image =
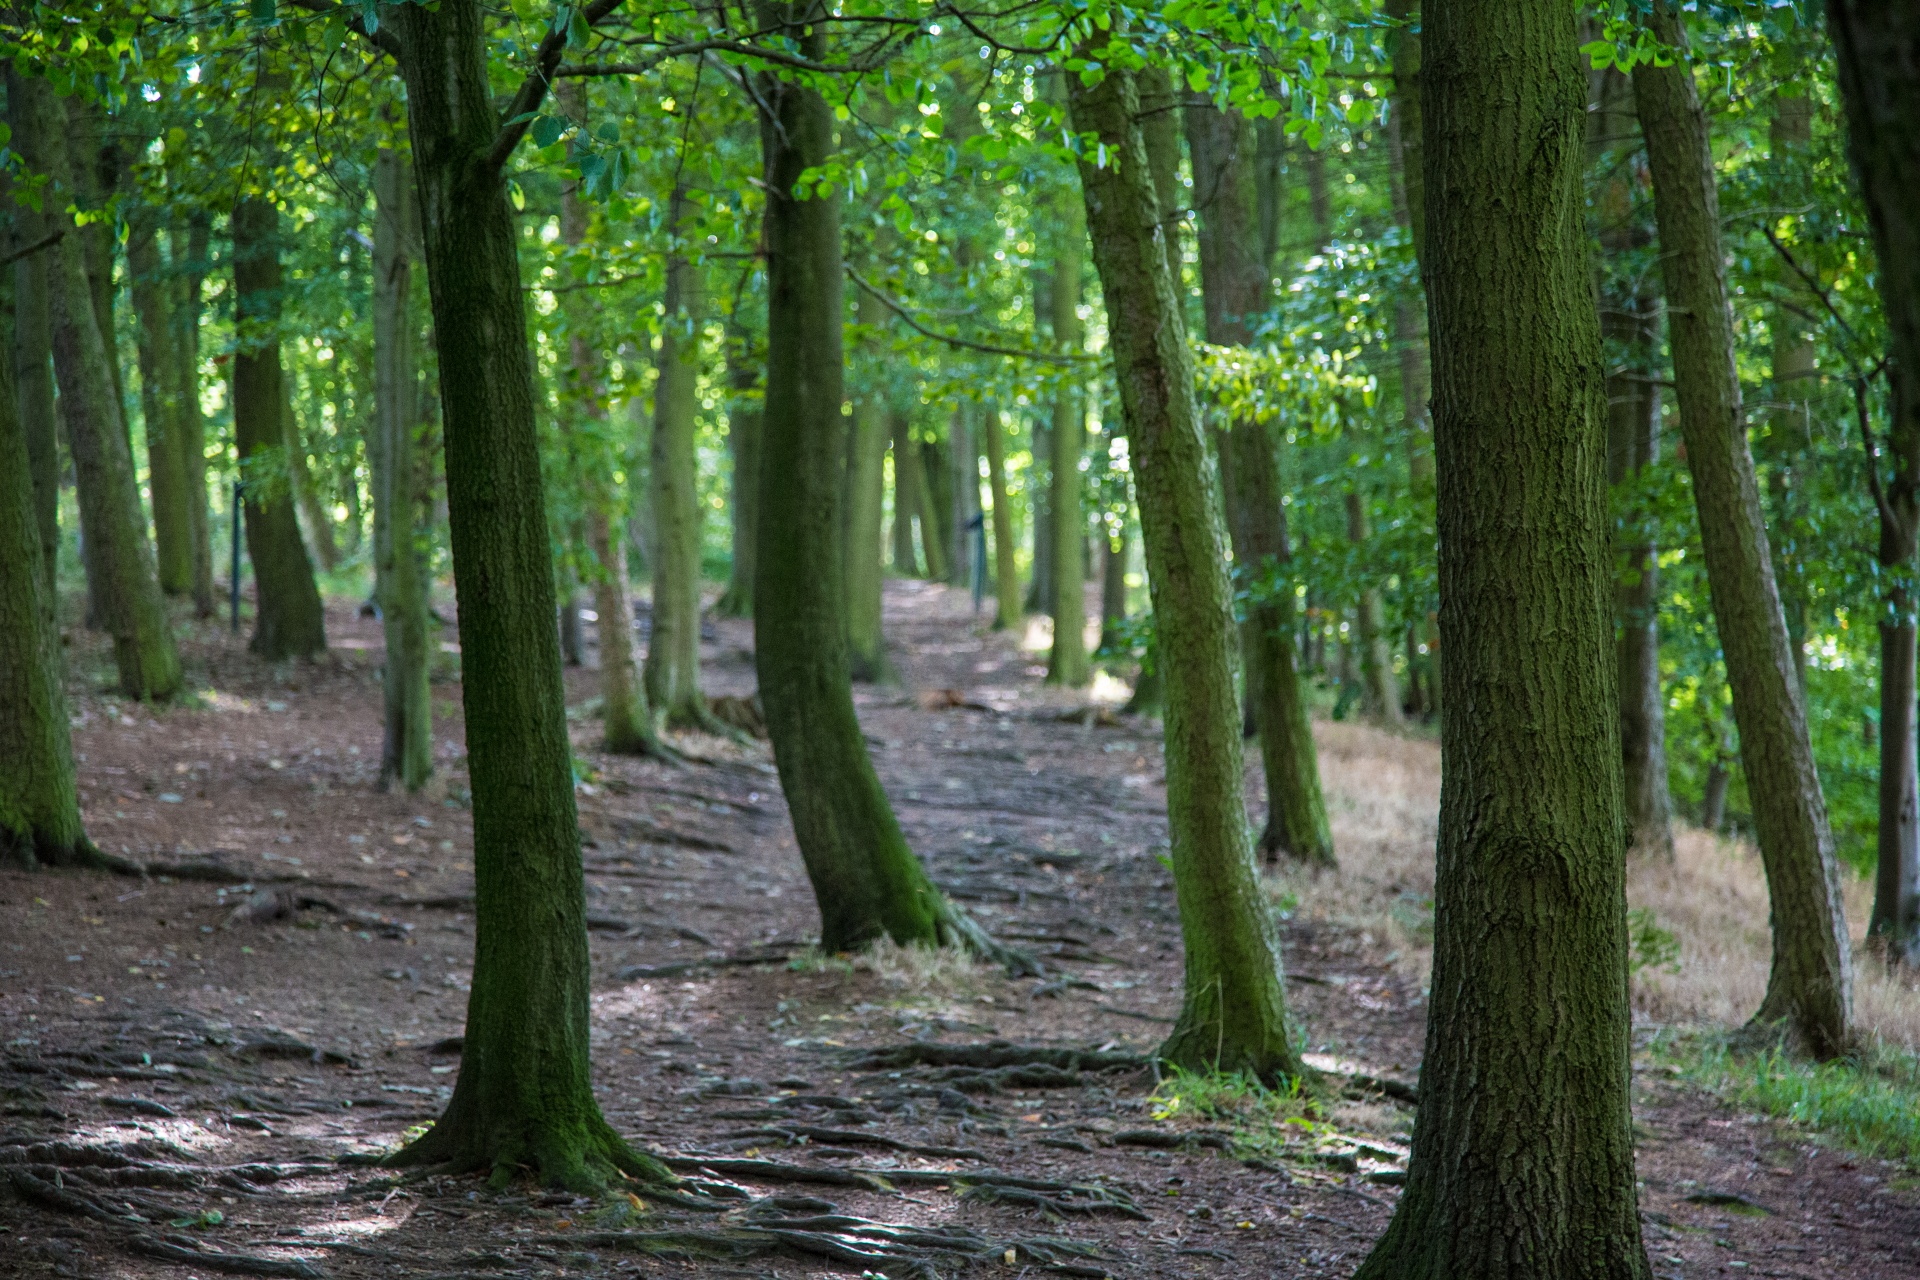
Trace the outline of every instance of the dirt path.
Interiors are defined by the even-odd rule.
[[[1348,1276],[1390,1215],[1411,1112],[1379,1095],[1340,1103],[1318,1125],[1273,1125],[1288,1106],[1224,1116],[1130,1060],[1151,1049],[1179,1004],[1178,934],[1164,852],[1164,774],[1152,725],[1059,717],[1080,701],[1040,686],[1039,669],[1005,637],[976,635],[959,592],[890,583],[889,626],[906,687],[858,694],[874,757],[909,835],[939,881],[997,932],[1043,958],[1048,976],[1017,981],[965,964],[891,953],[856,965],[806,951],[815,915],[765,750],[701,744],[716,763],[673,769],[596,755],[590,723],[576,725],[593,933],[596,1083],[610,1119],[635,1139],[766,1198],[716,1218],[481,1189],[473,1180],[396,1181],[338,1158],[383,1147],[432,1117],[454,1078],[471,945],[470,815],[462,803],[456,684],[434,686],[444,789],[416,799],[377,793],[378,625],[336,608],[328,661],[269,670],[215,628],[185,646],[207,705],[157,713],[84,692],[75,702],[88,828],[104,846],[185,869],[153,882],[0,873],[0,1275],[185,1276],[220,1272],[344,1277],[858,1274],[891,1250],[939,1269],[1124,1276]],[[1684,1089],[1648,1066],[1635,1078],[1648,1243],[1659,1276],[1920,1277],[1920,1201],[1893,1167],[1832,1152]],[[1291,995],[1318,1062],[1406,1083],[1418,1078],[1422,993],[1377,939],[1297,913],[1284,926]],[[709,692],[750,692],[747,628],[723,622],[707,638]],[[992,1041],[1094,1051],[1036,1065],[1001,1065]],[[963,1048],[953,1061],[908,1062],[872,1052],[916,1041]],[[591,672],[568,673],[571,703],[593,695]],[[76,635],[76,669],[98,661],[94,640]],[[1343,727],[1343,751],[1364,751],[1370,736]],[[674,1258],[726,1246],[728,1260]]]

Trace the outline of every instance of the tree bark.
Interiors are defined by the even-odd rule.
[[[59,428],[54,396],[49,282],[53,256],[43,250],[15,261],[14,278],[12,352],[18,411],[27,450],[37,537],[48,583],[47,605],[54,608],[57,591],[58,519],[60,472],[57,441]],[[12,204],[16,249],[40,243],[47,233],[49,218],[16,199]],[[25,138],[31,126],[24,119],[19,74],[8,69],[10,113],[14,138]]]
[[[1239,710],[1233,680],[1233,617],[1214,467],[1195,404],[1192,357],[1171,267],[1176,260],[1143,130],[1140,88],[1132,71],[1110,65],[1098,86],[1067,76],[1073,128],[1096,136],[1103,162],[1084,154],[1079,165],[1093,256],[1101,280],[1142,524],[1156,622],[1158,659],[1166,678],[1165,749],[1171,853],[1186,956],[1183,1009],[1160,1053],[1171,1062],[1191,1069],[1247,1073],[1266,1080],[1299,1075],[1303,1069],[1291,1039],[1273,926],[1256,880],[1244,804]],[[1164,138],[1177,146],[1177,123],[1167,119]]]
[[[113,640],[120,689],[129,697],[160,701],[173,697],[183,685],[182,669],[159,586],[152,547],[146,535],[127,432],[110,374],[115,365],[98,323],[82,242],[60,193],[75,191],[66,112],[48,84],[37,77],[14,75],[10,85],[20,99],[25,125],[20,139],[22,152],[52,179],[56,191],[45,199],[49,230],[67,233],[48,252],[52,353],[59,386],[62,417],[75,470],[90,589]]]
[[[723,616],[746,618],[753,614],[754,555],[757,538],[757,498],[759,485],[762,408],[759,362],[753,359],[750,337],[743,326],[738,301],[728,319],[725,356],[729,394],[727,441],[731,464],[729,499],[731,562],[728,588],[714,607]]]
[[[882,388],[884,375],[877,339],[869,338],[858,351],[867,385],[854,399],[846,440],[844,490],[847,635],[851,678],[862,682],[891,683],[895,677],[886,653],[883,623],[883,555],[882,532],[886,487],[885,468],[891,429]],[[905,576],[917,576],[911,522],[917,491],[907,482],[904,441],[893,442],[894,473],[893,570]],[[856,317],[865,334],[877,335],[888,319],[883,306],[871,294],[863,293],[856,303]]]
[[[866,455],[863,440],[870,431],[881,443],[877,446],[884,453],[890,448],[893,465],[893,516],[890,533],[892,573],[902,577],[923,577],[912,528],[920,513],[921,487],[912,482],[919,472],[917,456],[908,460],[913,451],[908,433],[909,421],[903,416],[890,420],[883,402],[876,397],[865,397],[855,408],[856,415],[867,413],[873,420],[871,424],[856,421],[849,464],[850,486]],[[849,573],[857,578],[865,569],[850,562]],[[858,504],[865,494],[851,491],[849,499]],[[858,305],[865,310],[865,295]]]
[[[239,330],[232,374],[234,433],[242,477],[247,547],[256,583],[256,627],[248,648],[269,661],[317,654],[325,651],[324,610],[296,516],[286,418],[288,412],[280,353],[281,289],[278,212],[269,198],[246,197],[236,202],[232,215],[235,295]]]
[[[982,427],[989,474],[989,492],[992,504],[993,565],[997,603],[994,630],[1014,628],[1023,621],[1024,611],[1015,558],[1016,533],[1006,478],[1006,454],[1005,427],[997,410],[990,405],[983,415]]]
[[[793,189],[803,171],[826,162],[833,150],[834,114],[819,90],[767,73],[758,82],[765,160],[769,338],[756,600],[757,668],[769,733],[795,833],[821,916],[824,951],[860,949],[885,935],[901,945],[964,945],[999,957],[1005,953],[932,885],[902,834],[873,768],[852,702],[846,637],[841,498],[847,427],[843,413],[842,273],[838,197],[801,198]],[[776,27],[806,57],[820,58],[826,49],[820,0],[763,4],[762,25]]]
[[[1127,615],[1127,590],[1125,578],[1129,553],[1129,526],[1123,521],[1120,525],[1117,537],[1101,536],[1102,559],[1101,630],[1100,647],[1109,650],[1120,644],[1120,627]]]
[[[1915,75],[1915,51],[1920,48],[1920,14],[1911,6],[1828,0],[1828,29],[1836,48],[1839,85],[1848,123],[1850,161],[1866,205],[1876,256],[1878,286],[1890,336],[1892,420],[1886,448],[1894,467],[1880,506],[1880,560],[1893,583],[1882,620],[1880,818],[1875,902],[1868,933],[1884,939],[1889,960],[1908,965],[1920,964],[1920,822],[1915,743],[1915,609],[1910,583],[1920,525],[1920,213],[1913,196],[1920,183],[1920,84]]]
[[[1055,389],[1051,411],[1052,465],[1050,469],[1049,514],[1052,524],[1051,548],[1053,637],[1046,682],[1076,688],[1087,684],[1092,676],[1084,641],[1086,517],[1083,509],[1080,464],[1086,446],[1084,388],[1062,381]],[[1082,203],[1076,196],[1058,202],[1059,209],[1049,294],[1053,348],[1061,353],[1077,353],[1085,340],[1078,310],[1081,299],[1085,230]]]
[[[290,478],[300,519],[305,524],[305,536],[322,570],[330,573],[335,567],[339,557],[334,535],[332,514],[315,481],[308,455],[305,437],[294,402],[294,380],[292,372],[282,368],[282,412]]]
[[[1370,583],[1361,587],[1355,603],[1355,620],[1366,699],[1369,709],[1390,727],[1402,727],[1405,719],[1385,624],[1382,601],[1378,587]],[[1364,548],[1371,535],[1363,494],[1350,490],[1344,496],[1347,536],[1354,546]]]
[[[1442,646],[1447,654],[1431,1005],[1409,1177],[1391,1223],[1355,1280],[1645,1280],[1651,1271],[1640,1239],[1631,1122],[1624,825],[1611,646],[1611,562],[1604,482],[1603,368],[1582,223],[1584,86],[1571,7],[1558,0],[1428,0],[1424,12],[1428,297],[1433,355]]]
[[[898,508],[900,494],[904,488],[912,522],[918,526],[920,558],[925,567],[924,578],[934,581],[945,580],[946,564],[938,517],[934,513],[934,491],[929,479],[921,443],[914,438],[911,417],[897,405],[885,408],[887,429],[894,446],[896,501],[896,537],[902,521]],[[906,543],[911,571],[914,542],[910,532]]]
[[[17,408],[11,365],[0,361],[0,862],[31,870],[40,866],[99,866],[107,862],[86,836],[79,812],[58,626],[49,596],[51,587],[42,550],[26,433]]]
[[[979,482],[979,449],[972,418],[978,408],[968,401],[955,405],[949,428],[949,515],[946,523],[949,552],[949,583],[962,587],[970,586],[972,579],[973,542],[970,528],[972,520],[980,513]]]
[[[1050,418],[1044,422],[1035,419],[1029,428],[1030,460],[1024,491],[1027,497],[1032,531],[1030,574],[1024,608],[1025,613],[1050,614],[1053,604],[1053,523],[1050,500],[1054,440]]]
[[[658,1162],[633,1150],[608,1126],[593,1097],[589,1074],[589,967],[580,848],[557,637],[551,556],[535,422],[534,383],[518,261],[519,236],[501,168],[489,156],[502,127],[487,80],[486,11],[476,0],[441,0],[438,6],[383,6],[381,30],[393,34],[404,79],[437,344],[473,817],[476,913],[475,955],[461,1069],[452,1097],[435,1127],[393,1157],[395,1162],[489,1171],[499,1186],[527,1173],[544,1183],[594,1191],[620,1171],[663,1183],[675,1180]]]
[[[1632,72],[1636,107],[1648,145],[1681,423],[1707,565],[1711,599],[1732,693],[1733,708],[1771,900],[1773,959],[1766,996],[1754,1019],[1755,1030],[1781,1022],[1813,1053],[1824,1058],[1845,1052],[1850,1044],[1851,997],[1849,947],[1832,839],[1774,575],[1741,405],[1708,129],[1689,63],[1683,57],[1666,67],[1641,62]],[[1661,43],[1684,49],[1685,35],[1666,0],[1658,0],[1649,21]]]
[[[188,493],[187,506],[192,563],[192,593],[197,616],[212,617],[215,607],[204,422],[200,397],[200,329],[203,281],[209,266],[210,218],[203,212],[193,213],[185,229],[175,228],[172,237],[175,264],[179,271],[180,301],[174,312],[179,329],[174,345],[177,364],[176,396],[179,409],[180,443]]]
[[[373,178],[375,213],[372,253],[372,292],[374,339],[374,413],[366,448],[373,480],[375,594],[380,606],[385,644],[383,738],[380,779],[383,790],[398,780],[410,793],[422,787],[432,775],[429,602],[420,541],[428,496],[420,479],[431,472],[417,453],[423,420],[417,406],[411,306],[412,257],[410,251],[417,223],[411,177],[406,160],[396,151],[383,147],[376,154]]]
[[[1273,438],[1266,423],[1241,421],[1230,424],[1223,445],[1228,523],[1236,565],[1249,583],[1280,575],[1283,587],[1250,603],[1241,634],[1247,701],[1259,739],[1268,797],[1268,817],[1258,848],[1270,860],[1282,854],[1318,865],[1335,865],[1308,711],[1300,693],[1293,655],[1294,597],[1281,569],[1290,558],[1284,507],[1280,503],[1278,462]],[[1218,345],[1245,346],[1253,340],[1255,323],[1270,307],[1271,281],[1266,264],[1255,255],[1255,199],[1249,161],[1255,141],[1254,129],[1237,113],[1224,113],[1204,102],[1189,102],[1184,111],[1199,214],[1199,251],[1207,340]]]
[[[149,222],[134,229],[129,242],[128,261],[132,299],[138,327],[138,361],[141,379],[141,401],[149,463],[149,493],[155,537],[157,572],[163,592],[185,596],[192,588],[192,542],[187,508],[189,493],[177,397],[179,357],[172,347],[178,332],[171,313],[171,290],[160,250],[159,227]]]

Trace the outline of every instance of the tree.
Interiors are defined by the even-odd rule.
[[[1292,585],[1283,572],[1290,556],[1284,507],[1280,503],[1277,456],[1267,424],[1244,419],[1230,423],[1222,439],[1221,458],[1229,528],[1236,566],[1255,590],[1240,634],[1247,697],[1260,743],[1270,811],[1258,846],[1269,859],[1282,853],[1309,863],[1333,866],[1335,858],[1321,787],[1310,720],[1294,666],[1295,609]],[[1199,250],[1207,340],[1218,345],[1248,346],[1259,318],[1269,307],[1271,287],[1267,266],[1258,255],[1251,153],[1255,130],[1239,112],[1223,112],[1208,102],[1190,102],[1185,108],[1185,123],[1199,206]],[[1261,591],[1262,579],[1277,579],[1277,587]]]
[[[1062,375],[1056,384],[1051,409],[1052,460],[1048,511],[1052,524],[1051,605],[1054,627],[1046,679],[1050,683],[1080,688],[1092,678],[1084,641],[1086,520],[1082,500],[1081,458],[1085,450],[1085,412],[1081,388]],[[1085,237],[1084,217],[1078,199],[1060,199],[1048,295],[1053,348],[1064,354],[1076,353],[1085,339],[1078,313]]]
[[[768,729],[798,844],[821,912],[823,950],[857,950],[885,936],[900,944],[954,945],[1013,959],[933,886],[906,842],[873,769],[851,698],[845,613],[841,471],[849,434],[843,414],[842,265],[838,198],[795,191],[802,173],[825,163],[833,153],[834,117],[828,102],[812,84],[767,71],[757,77],[765,158],[768,347],[755,597],[756,663]],[[817,61],[827,48],[820,0],[765,5],[762,19],[805,57]]]
[[[1689,63],[1683,55],[1664,66],[1645,60],[1632,69],[1633,88],[1651,170],[1680,419],[1708,571],[1709,591],[1733,700],[1733,709],[1771,901],[1773,959],[1766,996],[1754,1018],[1756,1028],[1781,1022],[1818,1057],[1845,1053],[1850,1039],[1851,1000],[1849,946],[1832,839],[1775,580],[1741,403],[1708,128]],[[1684,51],[1685,37],[1668,0],[1657,0],[1648,22],[1661,44]]]
[[[1423,21],[1427,292],[1432,340],[1445,696],[1432,996],[1409,1178],[1390,1225],[1356,1280],[1552,1276],[1559,1280],[1645,1280],[1650,1270],[1640,1238],[1632,1149],[1623,819],[1611,645],[1611,571],[1604,483],[1603,368],[1580,215],[1585,99],[1571,8],[1558,0],[1428,0]]]
[[[674,1175],[627,1145],[608,1125],[593,1098],[588,1071],[588,964],[583,881],[534,411],[534,389],[517,254],[517,234],[504,169],[565,50],[565,31],[550,32],[535,49],[532,70],[504,111],[495,107],[487,81],[485,10],[476,0],[441,0],[439,6],[383,5],[374,39],[398,60],[404,80],[438,353],[445,442],[447,499],[458,607],[463,702],[473,800],[476,916],[475,959],[460,1073],[447,1108],[429,1131],[395,1155],[394,1163],[489,1171],[500,1185],[523,1172],[544,1183],[591,1191],[619,1172],[667,1183]],[[577,14],[588,25],[612,8],[611,0],[595,0]]]
[[[1140,115],[1143,93],[1132,70],[1109,64],[1095,84],[1084,73],[1066,76],[1073,128],[1096,139],[1099,147],[1078,157],[1086,219],[1109,318],[1109,332],[1137,490],[1157,632],[1157,657],[1166,678],[1165,749],[1171,855],[1186,952],[1183,1007],[1160,1054],[1175,1064],[1198,1070],[1241,1071],[1270,1081],[1302,1072],[1290,1035],[1273,925],[1256,882],[1242,794],[1240,721],[1232,671],[1233,622],[1216,485],[1194,398],[1194,369],[1171,269],[1173,252]],[[1178,147],[1170,117],[1161,147]],[[1165,101],[1172,96],[1160,85],[1149,86]],[[1163,149],[1159,167],[1171,171]]]
[[[433,772],[428,581],[419,542],[431,468],[418,447],[423,415],[419,412],[413,342],[411,243],[417,239],[412,180],[404,156],[388,146],[376,153],[372,182],[375,205],[373,241],[374,413],[366,448],[373,478],[373,559],[385,641],[382,787],[398,781],[410,792],[420,789]]]
[[[753,558],[757,540],[757,504],[762,406],[760,381],[763,362],[755,357],[753,337],[744,320],[741,294],[748,280],[743,276],[727,319],[724,351],[728,393],[727,442],[731,465],[728,500],[731,525],[729,584],[714,608],[723,616],[750,618],[753,612],[752,584],[755,574]]]
[[[173,313],[178,329],[175,342],[179,443],[183,454],[187,493],[187,511],[192,561],[192,593],[197,615],[210,617],[215,609],[204,424],[200,396],[200,331],[203,282],[209,266],[210,219],[202,210],[191,213],[184,228],[176,226],[171,237],[181,297]]]
[[[871,293],[863,292],[856,305],[856,318],[864,336],[856,349],[866,384],[854,398],[846,436],[843,490],[844,530],[841,543],[845,562],[847,639],[851,679],[886,684],[896,678],[887,656],[883,628],[882,530],[886,485],[884,469],[890,426],[884,389],[885,361],[878,344],[886,318],[882,304]],[[905,481],[904,451],[895,447],[894,571],[912,575],[914,567],[910,521],[914,491]],[[907,562],[899,562],[903,533]]]
[[[269,197],[247,195],[236,202],[232,215],[237,342],[232,377],[235,446],[241,470],[247,546],[256,584],[256,622],[249,650],[270,660],[314,655],[325,651],[324,609],[295,513],[293,469],[286,421],[288,410],[280,348],[282,296],[278,210]]]
[[[48,605],[52,607],[59,540],[58,514],[60,481],[51,343],[50,283],[51,255],[43,251],[24,255],[14,263],[13,334],[12,352],[18,411],[28,451],[36,526],[49,587]],[[11,207],[17,250],[43,242],[48,221],[41,211],[16,200]],[[15,88],[9,98],[14,136],[24,137],[29,127],[22,119],[24,96]],[[10,77],[10,85],[19,85],[18,75]]]
[[[997,630],[1015,627],[1025,617],[1015,558],[1016,533],[1007,479],[1005,426],[997,409],[990,404],[982,416],[982,430],[987,461],[991,513],[996,610],[993,627]]]
[[[66,112],[51,86],[39,76],[15,71],[9,77],[10,98],[19,101],[21,150],[30,162],[50,177],[55,191],[45,199],[49,234],[64,233],[49,253],[49,301],[52,354],[60,391],[61,415],[74,465],[91,595],[112,638],[120,689],[129,697],[161,701],[173,697],[183,685],[182,669],[160,591],[152,546],[147,539],[125,424],[110,373],[117,366],[102,335],[87,271],[86,253],[69,204],[76,192]]]
[[[132,299],[139,328],[138,359],[141,381],[141,401],[149,462],[149,488],[155,537],[157,570],[162,590],[168,594],[187,595],[193,586],[192,533],[188,508],[190,494],[178,392],[179,355],[173,347],[179,333],[172,314],[173,293],[161,255],[158,219],[148,218],[134,228],[127,250]]]

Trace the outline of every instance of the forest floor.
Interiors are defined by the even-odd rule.
[[[1048,689],[1014,637],[981,633],[959,591],[898,581],[887,586],[888,627],[902,684],[857,692],[875,761],[908,835],[940,883],[993,930],[1043,959],[1046,976],[1016,980],[964,960],[891,950],[855,962],[810,951],[816,916],[765,746],[688,742],[705,761],[678,767],[600,756],[590,716],[575,722],[594,964],[594,1082],[610,1121],[635,1142],[753,1192],[754,1202],[708,1216],[441,1177],[407,1182],[339,1158],[388,1148],[436,1114],[454,1078],[472,947],[470,813],[463,803],[457,683],[434,686],[442,783],[421,797],[378,791],[380,630],[336,600],[326,660],[267,666],[211,623],[186,632],[200,706],[157,710],[101,695],[106,653],[98,638],[72,633],[76,732],[88,829],[105,848],[179,869],[148,880],[0,871],[0,1275],[187,1277],[220,1273],[389,1277],[860,1275],[864,1270],[1189,1277],[1348,1276],[1389,1220],[1412,1113],[1388,1097],[1335,1098],[1310,1117],[1299,1100],[1159,1079],[1139,1065],[1178,1008],[1181,974],[1157,727],[1089,708],[1086,696]],[[1920,1277],[1920,1190],[1902,1167],[1849,1154],[1698,1092],[1652,1051],[1640,1028],[1634,1091],[1645,1234],[1657,1276]],[[1294,1011],[1322,1068],[1415,1082],[1424,1032],[1419,943],[1431,903],[1389,869],[1430,860],[1439,761],[1433,744],[1350,724],[1318,726],[1344,869],[1338,877],[1274,879]],[[750,628],[722,620],[707,635],[708,692],[751,693]],[[995,1042],[1104,1052],[1023,1067]],[[1361,887],[1384,925],[1314,907]],[[594,672],[568,671],[569,703],[590,703]],[[733,1252],[724,1260],[663,1257],[701,1242]],[[965,1048],[887,1057],[887,1048],[928,1043]]]

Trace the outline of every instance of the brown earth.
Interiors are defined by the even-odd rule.
[[[149,880],[0,871],[0,1276],[204,1276],[218,1273],[359,1276],[859,1275],[863,1270],[1208,1277],[1349,1275],[1389,1217],[1411,1112],[1382,1095],[1331,1097],[1318,1121],[1278,1124],[1298,1103],[1204,1115],[1203,1098],[1111,1055],[1146,1053],[1178,1006],[1180,967],[1155,726],[1102,714],[1061,719],[1085,700],[1040,686],[1041,668],[1006,636],[981,635],[958,591],[891,583],[888,621],[905,687],[857,694],[875,759],[908,834],[938,880],[997,933],[1043,958],[1046,977],[1017,980],[950,958],[891,951],[854,963],[808,951],[816,917],[765,748],[692,741],[703,761],[678,768],[599,756],[590,718],[576,722],[595,970],[595,1074],[602,1105],[621,1132],[760,1197],[721,1215],[484,1187],[477,1179],[401,1180],[339,1157],[379,1150],[432,1118],[454,1079],[472,937],[470,815],[463,803],[457,682],[435,685],[441,784],[417,798],[377,791],[379,624],[336,602],[327,660],[267,667],[218,626],[185,629],[200,707],[154,710],[101,695],[106,652],[97,638],[74,632],[76,738],[89,831],[105,848],[181,869]],[[1647,1241],[1658,1276],[1920,1277],[1920,1202],[1896,1167],[1836,1151],[1699,1094],[1643,1061],[1635,1079]],[[1291,997],[1318,1064],[1395,1082],[1416,1080],[1424,1016],[1419,984],[1380,939],[1293,911],[1283,925]],[[973,1047],[996,1041],[1104,1050],[1111,1058],[1048,1066],[862,1064],[858,1052],[917,1042]],[[724,621],[708,632],[709,693],[750,693],[749,627]],[[1342,725],[1340,751],[1395,742]],[[570,703],[593,697],[593,672],[572,670]],[[725,1260],[669,1256],[726,1240]]]

